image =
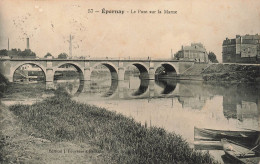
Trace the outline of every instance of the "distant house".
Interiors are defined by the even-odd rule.
[[[191,43],[191,45],[189,46],[182,46],[182,49],[180,50],[175,54],[174,54],[173,58],[179,60],[187,60],[191,61],[200,62],[208,63],[208,54],[204,46],[200,43]]]
[[[25,64],[21,66],[20,65],[20,70],[34,71],[41,71],[41,68],[37,67],[39,66],[29,64]]]
[[[222,48],[222,55],[223,63],[260,63],[260,35],[256,34],[257,35],[248,35],[248,34],[243,36],[237,35],[236,34],[236,38],[232,39],[225,38],[227,39],[223,41]]]

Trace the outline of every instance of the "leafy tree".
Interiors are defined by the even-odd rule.
[[[8,51],[6,49],[2,49],[1,51],[0,49],[0,56],[8,56]]]
[[[58,55],[58,59],[67,59],[68,57],[69,56],[65,53],[62,53]]]
[[[36,54],[29,49],[25,49],[25,50],[20,52],[17,54],[17,58],[36,58]]]
[[[183,52],[182,51],[178,51],[178,52],[174,54],[174,59],[180,60],[178,59],[183,58]]]
[[[52,57],[51,53],[48,52],[44,57],[44,58],[48,58],[49,57],[53,58],[53,55]]]
[[[10,58],[36,58],[36,54],[29,49],[24,49],[26,50],[22,51],[20,49],[16,50],[18,49],[10,49],[12,50],[5,52],[4,50],[3,53],[7,53]]]
[[[218,61],[215,54],[213,52],[209,52],[208,59],[213,63],[218,63]]]
[[[18,49],[11,49],[10,51],[9,49],[8,56],[11,58],[18,58],[18,54],[22,51],[20,49],[16,50]]]

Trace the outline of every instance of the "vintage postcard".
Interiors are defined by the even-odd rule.
[[[0,163],[123,163],[259,163],[260,159],[260,12],[260,0],[230,0],[132,0],[9,0],[0,0],[0,132]]]

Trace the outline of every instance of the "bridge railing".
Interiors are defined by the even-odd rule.
[[[93,57],[87,58],[87,57],[85,58],[75,58],[61,59],[53,58],[55,59],[41,58],[19,58],[5,59],[1,59],[0,57],[0,61],[143,61],[141,62],[153,61],[174,62],[190,62],[192,61],[176,60],[169,58],[149,58],[151,57],[143,58],[145,57],[140,58],[118,57],[114,58],[108,57]]]

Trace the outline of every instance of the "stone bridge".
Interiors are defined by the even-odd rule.
[[[123,60],[117,59],[0,59],[0,70],[3,75],[10,81],[8,82],[13,82],[14,77],[14,72],[21,66],[25,64],[33,64],[38,66],[44,73],[46,82],[54,82],[54,75],[57,70],[64,65],[71,65],[76,68],[80,75],[80,80],[89,81],[91,73],[94,68],[99,65],[103,65],[107,67],[110,71],[112,79],[117,80],[124,80],[125,72],[129,66],[134,65],[140,72],[140,79],[151,79],[149,80],[155,79],[155,71],[161,66],[165,68],[165,74],[170,77],[177,76],[182,73],[193,65],[194,63],[190,61],[166,60],[159,60],[153,59],[139,60],[133,59],[129,60],[121,59]]]

